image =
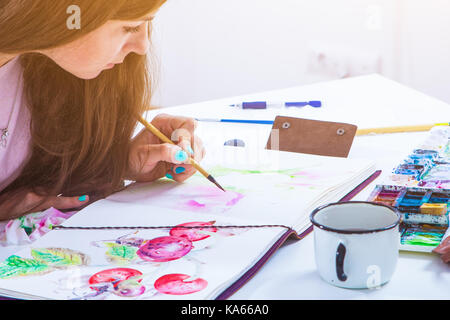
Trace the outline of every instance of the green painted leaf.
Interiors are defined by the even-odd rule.
[[[47,271],[51,268],[46,264],[41,262],[34,259],[21,258],[20,256],[12,255],[5,260],[0,266],[0,278],[6,278],[40,273],[44,271]]]
[[[115,243],[106,243],[106,244],[109,248],[107,252],[106,253],[107,256],[109,256],[111,261],[117,263],[128,263],[138,257],[136,253],[138,249],[139,248],[128,246],[127,246]]]
[[[31,254],[36,260],[54,267],[61,267],[75,265],[82,265],[87,264],[87,257],[83,253],[68,249],[64,248],[41,248],[39,249],[32,249]]]

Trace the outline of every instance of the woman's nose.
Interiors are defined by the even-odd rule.
[[[130,44],[129,42],[128,48],[130,51],[140,55],[145,55],[147,52],[149,48],[149,44],[148,29],[146,26],[145,28],[143,28],[130,39]]]

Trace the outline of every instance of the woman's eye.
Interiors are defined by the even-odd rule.
[[[140,26],[136,26],[138,27],[124,27],[124,31],[127,33],[135,33],[139,32],[140,28]]]

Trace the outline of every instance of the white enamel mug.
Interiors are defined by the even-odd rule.
[[[394,208],[377,203],[358,201],[350,201],[327,204],[316,209],[310,214],[310,219],[314,227],[315,260],[320,276],[326,281],[336,286],[348,288],[376,288],[388,282],[393,274],[397,263],[399,246],[399,228],[400,216]]]

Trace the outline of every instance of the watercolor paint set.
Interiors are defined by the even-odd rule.
[[[397,186],[393,185],[377,185],[368,200],[374,202],[386,204],[397,209],[401,216],[400,233],[400,250],[431,252],[441,241],[449,225],[450,193],[450,189],[425,188]]]
[[[437,126],[431,129],[426,139],[415,149],[398,165],[393,169],[392,174],[385,179],[382,184],[377,185],[369,197],[368,201],[382,203],[396,208],[401,215],[400,234],[400,250],[430,252],[441,243],[449,225],[450,191],[450,126]]]
[[[450,188],[450,127],[447,126],[443,127],[434,127],[429,133],[427,139],[410,154],[394,169],[392,174],[389,178],[391,184],[409,186],[414,186],[428,188]]]

